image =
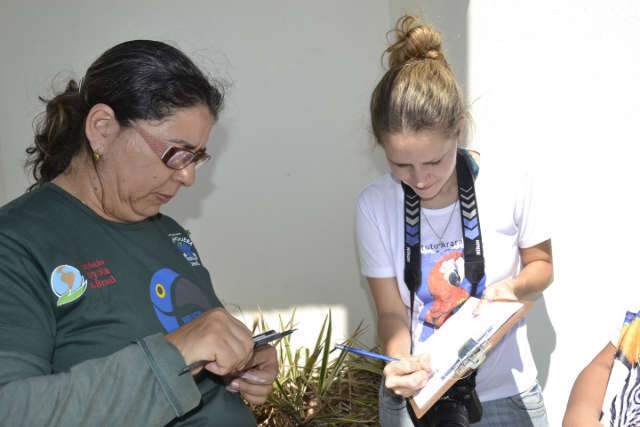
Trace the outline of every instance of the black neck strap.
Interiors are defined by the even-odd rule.
[[[461,220],[463,235],[465,276],[460,286],[466,289],[470,296],[480,296],[484,290],[485,282],[485,274],[483,250],[478,210],[474,182],[474,174],[469,154],[458,149],[456,163],[456,170],[458,185],[458,197],[460,204]],[[404,220],[405,242],[404,255],[405,259],[404,280],[410,292],[410,322],[411,352],[413,352],[413,314],[415,294],[420,286],[422,273],[421,269],[420,218],[420,199],[410,186],[402,182],[402,187],[404,194]]]

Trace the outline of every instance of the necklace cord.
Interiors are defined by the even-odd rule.
[[[422,208],[422,215],[426,222],[429,227],[433,233],[438,239],[440,244],[442,245],[444,244],[443,239],[448,229],[452,219],[454,213],[459,202],[459,200],[456,200],[451,211],[447,222],[441,234],[438,234],[435,229],[430,222],[428,217]]]

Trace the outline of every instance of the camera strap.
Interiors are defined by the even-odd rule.
[[[467,290],[470,296],[477,296],[482,293],[485,283],[485,270],[483,248],[475,189],[474,180],[478,172],[477,166],[466,150],[461,149],[457,150],[456,170],[458,185],[458,197],[460,204],[461,220],[463,235],[465,275],[460,286]],[[415,295],[420,285],[422,276],[421,265],[421,252],[420,199],[413,189],[405,183],[401,183],[404,194],[404,222],[405,242],[404,255],[405,259],[404,280],[409,290],[410,296],[410,322],[411,354],[413,354],[413,315]]]

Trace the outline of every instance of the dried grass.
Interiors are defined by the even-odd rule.
[[[379,361],[361,357],[339,350],[332,352],[331,344],[332,322],[330,312],[325,318],[313,349],[303,347],[294,349],[290,346],[290,338],[286,337],[276,344],[280,366],[280,373],[274,385],[274,390],[265,404],[254,408],[259,427],[318,426],[369,426],[378,425],[378,389],[384,364]],[[358,339],[365,330],[361,323],[345,342],[349,345],[362,346]],[[294,327],[295,310],[286,324],[280,318],[280,329],[284,330]],[[269,329],[261,315],[253,329],[264,331]]]

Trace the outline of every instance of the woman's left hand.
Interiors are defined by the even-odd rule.
[[[496,301],[519,301],[514,291],[515,279],[509,278],[493,284],[486,287],[478,304],[472,313],[476,316],[480,314],[481,308],[485,303]]]
[[[252,358],[247,364],[245,369],[227,385],[227,390],[234,392],[240,392],[245,399],[252,404],[263,404],[272,390],[272,384],[277,376],[279,367],[275,348],[270,345],[263,345],[254,350]]]
[[[503,280],[496,283],[490,285],[486,287],[482,295],[482,299],[487,301],[508,300],[519,301],[514,291],[515,287],[515,278],[508,278]]]

